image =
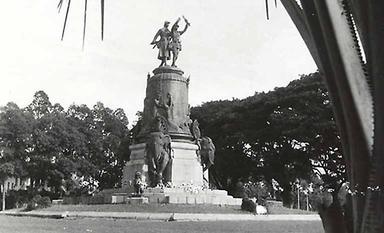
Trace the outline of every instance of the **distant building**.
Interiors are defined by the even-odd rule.
[[[9,177],[5,180],[5,187],[4,187],[6,192],[10,190],[26,190],[31,183],[31,179],[29,178],[28,178]],[[3,192],[3,188],[1,184],[1,192]]]

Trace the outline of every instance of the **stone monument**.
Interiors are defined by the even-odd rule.
[[[201,137],[198,122],[190,120],[190,107],[188,103],[188,88],[190,79],[184,76],[184,72],[175,66],[176,61],[181,50],[180,36],[186,31],[190,24],[183,16],[185,23],[184,31],[178,31],[179,18],[172,27],[172,31],[168,30],[169,22],[165,22],[163,27],[156,34],[151,44],[159,49],[158,59],[162,61],[160,66],[153,70],[153,75],[148,74],[147,80],[146,95],[144,102],[144,109],[138,132],[135,137],[136,143],[130,146],[131,156],[123,171],[122,187],[125,191],[138,193],[134,183],[139,179],[148,186],[143,190],[142,196],[148,197],[149,202],[178,203],[188,203],[192,204],[199,203],[226,204],[241,204],[241,200],[235,199],[227,195],[226,191],[220,190],[209,190],[208,185],[208,169],[214,162],[214,156],[215,146],[209,137]],[[165,64],[172,54],[172,66]],[[141,173],[142,177],[138,178],[137,174]]]

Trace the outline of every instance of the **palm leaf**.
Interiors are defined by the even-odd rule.
[[[69,10],[70,8],[71,0],[68,0],[67,11],[66,9],[66,14],[63,27],[61,40],[63,40],[66,26],[67,21],[68,17]]]
[[[84,49],[85,36],[86,32],[86,26],[87,10],[87,1],[89,0],[85,0],[84,16],[83,31],[83,39],[82,48]]]
[[[60,0],[57,6],[59,13],[60,11],[62,6],[63,0]]]
[[[104,0],[101,0],[101,38],[103,41],[104,33]]]

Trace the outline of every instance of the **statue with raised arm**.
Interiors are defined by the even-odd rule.
[[[168,27],[170,23],[166,21],[165,20],[164,27],[158,30],[151,43],[151,45],[155,45],[154,46],[153,48],[157,47],[159,49],[158,58],[161,62],[160,67],[163,66],[167,66],[166,61],[170,59],[169,45],[170,41],[170,36],[171,32],[169,31]],[[158,40],[156,39],[159,38]]]
[[[178,24],[180,20],[180,18],[175,22],[171,29],[171,34],[170,32],[171,40],[169,45],[169,49],[172,53],[172,66],[176,67],[175,63],[178,57],[179,52],[181,51],[181,45],[180,36],[185,33],[190,24],[187,19],[183,16],[183,18],[185,22],[185,26],[183,31],[178,31],[179,26]]]

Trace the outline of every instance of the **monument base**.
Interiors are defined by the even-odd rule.
[[[145,149],[146,145],[145,143],[141,143],[139,144],[135,144],[130,146],[129,148],[131,152],[130,156],[130,160],[128,161],[123,169],[122,185],[122,189],[126,190],[129,193],[134,193],[135,191],[134,186],[134,182],[135,174],[138,170],[142,175],[142,181],[145,183],[149,183],[148,174],[148,165],[146,164],[145,157]]]
[[[171,181],[172,185],[177,187],[183,185],[189,184],[197,186],[204,186],[203,177],[203,172],[202,167],[197,151],[200,148],[195,144],[184,142],[172,142],[171,145],[173,151],[172,158],[170,163],[171,167]]]
[[[243,199],[239,198],[234,198],[228,195],[227,191],[221,190],[199,189],[198,187],[184,186],[186,187],[168,188],[146,188],[143,195],[148,198],[149,203],[184,204],[203,204],[226,205],[241,205]]]
[[[187,142],[172,142],[171,145],[172,149],[169,173],[171,185],[176,186],[191,184],[198,186],[203,186],[204,184],[202,166],[197,154],[198,146],[195,144]],[[146,143],[141,143],[130,146],[131,153],[130,157],[130,161],[127,162],[123,170],[122,187],[123,189],[133,193],[134,189],[133,185],[136,171],[142,173],[142,181],[148,184],[149,182],[148,166],[145,160],[146,153],[145,149]]]
[[[149,187],[144,190],[143,197],[148,198],[148,203],[161,203],[184,204],[205,204],[228,205],[241,205],[242,198],[234,198],[228,195],[226,191],[222,190],[210,190],[207,183],[203,177],[208,177],[208,170],[203,175],[203,171],[199,156],[197,154],[198,146],[190,142],[172,141],[171,144],[172,149],[170,165],[170,173],[171,187]],[[141,143],[130,146],[131,154],[130,161],[126,163],[123,172],[122,189],[126,191],[128,196],[135,192],[133,187],[135,174],[138,170],[142,175],[142,181],[149,184],[148,167],[145,160],[145,143]],[[115,197],[117,202],[124,200],[126,202],[129,200],[122,197]]]

